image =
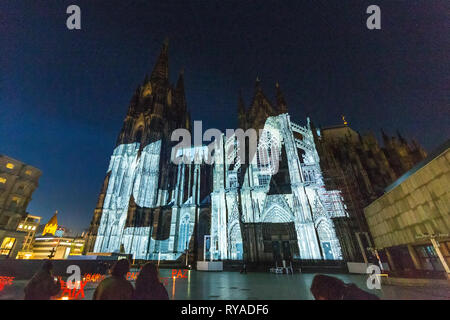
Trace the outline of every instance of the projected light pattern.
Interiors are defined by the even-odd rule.
[[[243,249],[241,226],[246,223],[294,223],[297,237],[300,259],[328,259],[333,260],[342,259],[341,248],[335,232],[331,217],[347,216],[339,190],[326,191],[319,164],[319,159],[309,121],[305,128],[291,122],[288,113],[277,116],[268,118],[258,143],[258,149],[246,170],[241,186],[238,186],[237,176],[241,167],[239,156],[239,144],[235,142],[234,137],[224,138],[223,152],[234,145],[235,149],[226,159],[227,163],[214,165],[214,189],[211,195],[212,202],[211,245],[212,256],[216,260],[242,260]],[[286,153],[290,184],[290,193],[268,194],[272,177],[277,174],[283,146]],[[294,132],[299,133],[303,139],[294,138]],[[331,208],[325,204],[331,202],[336,204]],[[300,159],[298,149],[303,151]],[[220,151],[216,156],[221,157]]]
[[[195,208],[199,205],[200,179],[200,164],[187,165],[183,164],[177,166],[177,182],[175,188],[171,191],[159,189],[161,140],[146,145],[139,154],[140,143],[136,143],[119,145],[112,155],[108,171],[109,179],[99,228],[93,252],[119,252],[122,244],[126,253],[131,253],[135,259],[176,260],[186,249],[192,236],[195,220]],[[131,201],[141,208],[145,209],[166,206],[170,206],[172,211],[172,219],[170,223],[170,234],[168,238],[163,240],[157,240],[151,237],[152,231],[152,226],[138,227],[127,227],[126,222]],[[181,150],[191,157],[205,152],[204,146]],[[193,174],[193,184],[188,186],[184,180],[187,173]],[[187,187],[190,195],[187,200],[182,201],[185,191]]]
[[[137,230],[131,230],[125,227],[130,197],[133,196],[135,203],[142,207],[152,208],[158,205],[158,192],[159,154],[161,146],[161,141],[157,141],[146,146],[138,157],[140,143],[124,144],[116,147],[111,158],[108,171],[110,175],[109,182],[104,202],[101,221],[94,249],[95,252],[118,252],[123,242],[126,252],[137,251],[139,257],[148,240],[150,228],[137,228]],[[165,199],[159,199],[160,203]]]
[[[243,224],[267,223],[294,223],[298,247],[298,259],[342,259],[341,250],[331,218],[347,215],[339,190],[325,190],[309,119],[306,128],[291,122],[288,113],[277,116],[269,117],[259,138],[257,150],[246,166],[241,163],[238,138],[222,136],[223,142],[213,157],[224,159],[225,163],[216,160],[213,166],[213,181],[211,196],[211,253],[214,260],[240,260],[244,259]],[[131,253],[135,259],[176,260],[187,249],[192,238],[200,199],[200,162],[195,160],[190,164],[180,164],[176,166],[176,184],[171,191],[159,189],[161,140],[146,145],[139,153],[140,143],[122,144],[115,148],[108,171],[110,175],[94,252],[118,252],[122,244],[126,253]],[[153,225],[143,226],[126,226],[130,203],[134,201],[135,205],[145,209],[165,206],[171,209],[170,233],[166,239],[156,240],[153,236]],[[271,181],[279,173],[283,160],[287,169],[289,184],[287,191],[270,193]],[[177,150],[193,160],[197,157],[203,159],[207,149],[203,146]],[[239,182],[241,169],[245,171],[243,180]],[[225,150],[232,150],[224,157]]]

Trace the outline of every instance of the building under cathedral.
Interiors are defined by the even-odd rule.
[[[135,259],[160,260],[177,260],[187,256],[192,260],[242,260],[250,262],[271,262],[285,260],[345,260],[358,259],[354,238],[343,239],[346,230],[357,231],[363,228],[351,221],[361,217],[354,212],[339,183],[330,183],[324,171],[338,168],[336,147],[341,154],[352,153],[338,148],[345,142],[332,142],[328,137],[332,131],[316,129],[308,118],[303,126],[293,122],[289,115],[287,105],[279,85],[275,85],[275,104],[265,95],[257,78],[252,101],[247,106],[240,95],[238,102],[238,125],[242,130],[216,137],[214,152],[210,153],[207,146],[197,145],[177,149],[177,155],[185,157],[183,163],[174,163],[172,154],[177,142],[170,139],[175,128],[191,131],[191,121],[186,102],[182,71],[175,85],[169,82],[168,42],[165,42],[152,72],[136,90],[132,98],[112,155],[91,224],[86,249],[91,252],[124,252],[132,254]],[[376,193],[379,184],[387,184],[395,178],[398,170],[403,171],[395,160],[384,158],[377,154],[373,157],[393,164],[381,169],[368,163],[374,175],[363,173],[368,188]],[[256,151],[251,153],[244,137],[254,128],[256,132]],[[371,149],[369,141],[359,145]],[[384,172],[381,177],[376,174],[376,169]],[[362,139],[357,133],[350,139]]]

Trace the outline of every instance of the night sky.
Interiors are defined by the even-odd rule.
[[[1,0],[0,5],[0,152],[41,169],[43,173],[28,210],[31,214],[42,216],[45,223],[57,208],[60,224],[79,231],[88,227],[116,140],[131,97],[137,86],[152,69],[164,38],[170,37],[169,49],[171,81],[175,82],[180,69],[184,67],[187,101],[193,120],[203,120],[203,128],[236,128],[237,99],[240,88],[247,103],[251,102],[256,77],[260,77],[265,94],[273,99],[275,82],[279,82],[284,93],[292,120],[302,125],[308,115],[317,126],[341,124],[341,114],[345,115],[351,127],[362,132],[373,131],[379,134],[381,128],[393,136],[397,129],[406,137],[417,139],[429,152],[450,137],[450,4],[449,0],[398,1],[324,0],[299,1],[174,1],[37,1]],[[66,25],[66,7],[75,3],[81,7],[81,30],[67,30]],[[366,9],[371,3],[381,6],[381,30],[367,30],[366,25]]]

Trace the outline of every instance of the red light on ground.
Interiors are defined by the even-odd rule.
[[[15,277],[4,276],[0,276],[0,291],[1,291],[8,285],[12,285],[13,281]]]

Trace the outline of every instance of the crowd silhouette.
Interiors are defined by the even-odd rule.
[[[102,280],[96,288],[92,298],[94,300],[168,300],[169,298],[167,291],[159,279],[158,270],[153,263],[147,263],[143,266],[138,275],[134,287],[131,282],[126,279],[126,275],[130,272],[130,263],[127,259],[117,260],[110,270],[110,276]],[[61,288],[57,278],[53,276],[53,266],[52,261],[46,260],[40,270],[33,276],[24,289],[25,295],[25,300],[48,300],[60,294]]]
[[[110,276],[103,279],[96,288],[92,298],[94,300],[170,300],[166,289],[160,281],[158,269],[155,265],[149,262],[142,267],[136,279],[134,287],[127,279],[127,275],[130,271],[130,262],[126,259],[116,261],[110,271]],[[350,283],[348,284],[337,278],[330,276],[319,274],[314,277],[310,290],[316,300],[378,300],[378,297],[359,288],[354,284]],[[53,276],[53,266],[52,261],[46,260],[39,271],[33,276],[24,289],[25,295],[25,300],[48,300],[60,294],[61,288],[56,277]],[[246,273],[245,264],[240,273]]]

